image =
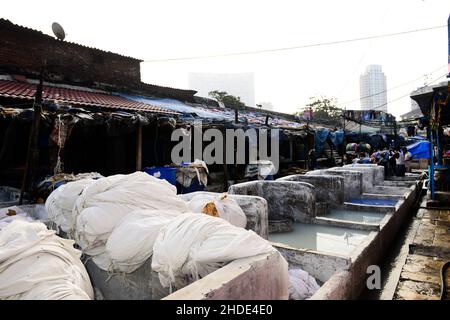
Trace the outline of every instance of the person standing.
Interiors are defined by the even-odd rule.
[[[406,169],[405,162],[405,154],[404,149],[407,149],[405,148],[401,150],[403,151],[396,151],[395,155],[396,161],[396,175],[401,177],[404,176],[405,176]]]
[[[408,151],[406,147],[403,147],[402,150],[404,154],[405,158],[405,169],[408,173],[409,172],[411,168],[410,168],[411,166],[412,154]]]
[[[315,153],[315,149],[311,149],[308,154],[308,170],[314,170],[316,168],[317,164],[316,156]]]

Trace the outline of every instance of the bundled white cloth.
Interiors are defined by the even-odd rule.
[[[206,213],[205,209],[208,204],[213,204],[218,213],[219,217],[229,222],[233,225],[239,227],[245,228],[247,224],[247,219],[245,214],[239,205],[236,201],[231,199],[226,193],[218,196],[207,194],[200,194],[195,196],[190,200],[188,204],[189,208],[192,212],[199,213]]]
[[[176,195],[176,187],[164,180],[158,179],[143,172],[136,172],[128,175],[114,175],[96,180],[86,187],[76,201],[73,214],[76,219],[75,239],[86,254],[91,255],[98,266],[104,270],[108,268],[107,261],[101,256],[105,250],[105,245],[113,229],[124,216],[138,209],[176,211],[182,213],[188,211],[187,203]]]
[[[137,210],[123,217],[115,227],[109,237],[106,243],[106,249],[105,253],[111,264],[110,270],[130,273],[134,271],[144,264],[147,259],[153,254],[153,247],[159,232],[162,227],[181,214],[177,211],[153,210]]]
[[[288,271],[289,277],[289,296],[291,300],[304,300],[309,298],[314,295],[314,293],[321,287],[317,283],[315,279],[305,271],[301,269],[291,269]]]
[[[50,194],[46,201],[45,206],[49,219],[55,223],[62,231],[66,232],[69,236],[73,234],[75,228],[76,222],[73,212],[74,206],[77,199],[85,188],[96,180],[88,178],[66,183],[59,187]]]
[[[173,284],[177,285],[178,280],[187,278],[191,280],[196,280],[214,271],[227,263],[237,259],[271,252],[275,250],[270,243],[252,231],[236,227],[224,220],[202,214],[187,213],[177,217],[161,229],[153,248],[152,269],[158,273],[161,284],[165,287],[169,287]]]
[[[43,223],[14,220],[0,232],[0,299],[77,299],[82,300],[94,298],[93,290],[87,273],[80,259],[81,252],[73,247],[73,241],[60,238],[55,235],[55,231],[49,230]]]

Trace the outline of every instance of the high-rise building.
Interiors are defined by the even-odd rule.
[[[375,110],[387,112],[387,96],[386,77],[382,70],[382,67],[379,65],[368,65],[365,71],[360,77],[360,101],[362,110]]]
[[[215,90],[222,91],[226,91],[228,94],[239,97],[242,102],[251,107],[255,107],[254,78],[254,73],[189,73],[189,88],[198,91],[198,96],[208,97],[208,93]]]

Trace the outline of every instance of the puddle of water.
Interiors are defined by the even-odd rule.
[[[400,200],[398,199],[386,199],[366,198],[354,198],[347,201],[349,202],[357,204],[374,205],[393,206]]]
[[[358,211],[354,210],[338,209],[332,209],[323,217],[329,218],[348,221],[354,222],[365,223],[373,223],[375,224],[380,222],[384,217],[386,213],[372,212]]]
[[[369,233],[369,231],[351,229],[347,228],[327,226],[311,224],[294,223],[293,228],[294,228],[293,232],[269,234],[269,240],[275,242],[283,243],[294,247],[314,250],[338,254],[347,255],[360,244]]]

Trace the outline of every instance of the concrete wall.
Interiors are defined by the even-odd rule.
[[[267,200],[268,206],[268,212],[269,220],[286,219],[286,218],[301,222],[310,222],[315,215],[316,192],[314,186],[308,183],[301,182],[279,181],[252,181],[233,185],[229,188],[228,193],[233,194],[248,195],[259,196]]]
[[[375,172],[376,172],[374,168],[358,167],[334,167],[327,170],[328,171],[352,171],[361,172],[362,174],[362,192],[370,192],[370,191],[373,187],[375,183]]]
[[[265,254],[243,259],[239,259],[232,262],[201,279],[167,296],[164,300],[285,300],[289,298],[288,289],[288,265],[286,261],[279,252],[274,252],[269,254]]]
[[[277,179],[276,181],[283,181],[304,182],[312,184],[316,189],[316,201],[320,202],[335,203],[342,203],[344,199],[344,178],[339,176],[331,175],[305,175],[297,174],[295,175],[291,175]]]
[[[350,261],[347,257],[318,252],[312,250],[296,248],[280,243],[271,243],[284,257],[289,263],[289,268],[300,268],[306,271],[315,278],[322,282],[326,282],[337,271],[346,269],[350,266]]]
[[[31,29],[12,24],[9,20],[0,19],[0,66],[11,73],[15,73],[38,76],[44,59],[47,63],[46,70],[46,75],[56,81],[71,82],[83,84],[91,84],[95,82],[120,85],[140,82],[140,60],[101,50],[65,41],[59,41],[53,37]]]
[[[382,166],[375,164],[350,164],[348,165],[347,165],[342,166],[346,168],[348,167],[365,168],[369,168],[375,171],[374,180],[374,184],[383,184],[385,177],[384,166]]]
[[[247,218],[247,222],[246,229],[252,230],[259,235],[265,239],[269,238],[268,237],[268,206],[267,202],[264,198],[257,196],[238,195],[228,194],[229,197],[237,202],[244,212]],[[205,192],[196,192],[184,194],[179,196],[186,201],[190,201],[194,196],[203,194],[210,195],[218,196],[222,193]]]
[[[361,172],[350,170],[341,170],[337,171],[332,168],[327,170],[317,170],[311,171],[306,173],[306,176],[314,176],[329,175],[340,176],[344,178],[344,200],[348,200],[352,198],[359,197],[362,193],[362,185],[363,175]]]
[[[159,280],[158,274],[151,269],[151,257],[142,266],[133,272],[128,274],[120,273],[111,274],[97,267],[97,266],[92,260],[88,259],[85,263],[91,282],[95,290],[96,295],[95,299],[106,300],[155,300],[163,298],[169,294],[169,288],[163,288]]]

